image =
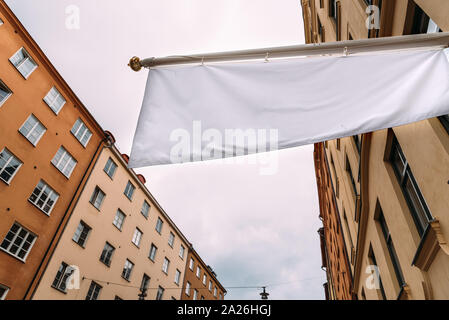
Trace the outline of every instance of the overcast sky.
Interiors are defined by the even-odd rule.
[[[6,0],[10,6],[68,83],[105,130],[112,131],[122,152],[129,154],[145,87],[147,71],[133,72],[126,66],[129,58],[136,55],[142,58],[148,57],[299,44],[305,43],[300,0],[129,0],[125,1],[97,0]],[[259,165],[237,164],[198,163],[147,168],[135,170],[146,175],[148,188],[191,242],[204,260],[214,268],[223,286],[252,286],[273,285],[268,288],[271,299],[324,299],[325,273],[320,269],[321,263],[318,230],[320,221],[313,162],[313,146],[279,151],[278,172],[274,175],[260,175]],[[66,7],[75,4],[80,10],[80,30],[66,29]],[[226,299],[259,299],[259,289],[229,289]]]

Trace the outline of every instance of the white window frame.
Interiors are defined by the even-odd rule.
[[[0,86],[1,86],[5,89],[7,89],[3,91],[7,91],[7,95],[4,97],[2,101],[0,101],[0,107],[11,97],[13,93],[11,89],[1,80],[0,81]]]
[[[57,88],[54,86],[53,86],[43,99],[44,101],[55,114],[58,115],[59,113],[67,102],[67,101]],[[58,110],[57,108],[56,110],[55,103],[60,96],[63,100],[63,102],[61,106],[60,105]],[[49,97],[53,90],[56,91],[56,95],[54,99],[52,100],[51,101]]]
[[[168,242],[169,246],[173,248],[175,240],[175,236],[173,232],[170,232]]]
[[[188,296],[190,296],[191,285],[190,282],[187,281],[186,283],[185,294]]]
[[[111,157],[109,157],[107,161],[103,170],[112,180],[114,176],[118,167],[116,163],[113,161]],[[111,168],[115,168],[114,169],[112,173],[113,174],[109,174],[112,172],[110,172]]]
[[[126,186],[124,191],[124,195],[131,201],[133,197],[134,193],[136,189],[136,187],[130,182],[132,181],[128,181],[127,185]],[[129,194],[131,191],[132,189],[132,193],[130,194]]]
[[[142,205],[141,212],[141,214],[146,218],[148,218],[149,217],[149,213],[151,208],[151,206],[145,199]]]
[[[217,287],[214,287],[214,297],[217,297]]]
[[[206,273],[203,274],[203,278],[202,282],[205,287],[207,284],[207,277]]]
[[[175,284],[179,286],[180,282],[181,275],[181,271],[178,269],[176,269],[175,278],[174,283],[175,281]]]
[[[125,262],[122,272],[122,276],[125,280],[130,281],[131,276],[135,265],[134,265],[133,261],[132,263],[129,259],[126,259]],[[126,278],[127,273],[123,271],[128,270],[129,270],[128,276]]]
[[[28,79],[31,74],[37,69],[38,65],[28,52],[24,47],[22,47],[14,53],[14,55],[9,58],[9,60],[19,73],[26,79]],[[24,64],[26,60],[27,60],[31,61],[34,65],[33,69],[26,75],[22,74],[22,73],[19,69],[20,66]],[[12,59],[21,51],[22,51],[24,56],[24,59],[16,66],[12,61]]]
[[[43,180],[40,180],[34,189],[28,200],[30,202],[37,208],[49,216],[50,216],[51,213],[56,204],[58,199],[59,199],[59,194],[52,188]],[[45,201],[42,205],[42,208],[37,205],[37,203],[42,195],[46,189],[50,190],[46,200]],[[47,205],[50,198],[53,194],[56,195],[54,202],[50,208],[48,212],[46,212],[42,209]],[[39,194],[40,195],[36,195],[36,199],[35,200],[31,200],[31,196],[32,196],[40,183],[44,184],[43,185],[42,189]]]
[[[94,189],[94,190],[89,202],[99,211],[103,203],[106,196],[106,195],[102,190],[102,189],[97,186]],[[98,207],[94,204],[97,202],[98,197],[101,192],[103,195]],[[98,192],[99,191],[96,196],[94,200],[94,196],[98,188]]]
[[[162,267],[162,271],[166,274],[168,274],[169,269],[170,261],[166,256],[164,259],[164,261]]]
[[[6,150],[11,156],[5,164],[3,168],[0,168],[0,174],[6,169],[8,165],[12,160],[13,159],[18,160],[16,161],[20,162],[19,166],[17,168],[11,176],[8,181],[6,181],[2,178],[0,176],[0,180],[4,181],[6,184],[10,185],[11,182],[17,173],[20,169],[23,164],[23,162],[13,154],[10,150],[5,147],[2,150],[0,153],[1,155]]]
[[[90,234],[90,231],[93,229],[83,221],[81,220],[78,225],[72,238],[72,240],[80,246],[84,248],[86,244]],[[80,244],[79,242],[83,233],[85,229],[87,229],[86,236],[83,244]]]
[[[162,232],[163,225],[163,221],[159,216],[156,224],[156,228],[155,228],[158,233],[161,234]]]
[[[0,17],[0,25],[1,27],[4,23],[4,22]],[[0,299],[1,301],[1,297]],[[0,286],[1,286],[1,285],[0,284]]]
[[[14,226],[17,225],[18,227],[17,231],[14,235],[7,248],[0,247],[0,251],[1,250],[18,259],[24,262],[25,262],[35,243],[37,239],[37,236],[33,233],[18,223],[14,222],[3,239],[2,240],[0,244],[1,244],[5,241],[6,237]],[[15,242],[19,234],[23,229],[26,233],[15,254],[9,251],[9,250]],[[19,257],[18,254],[23,247],[24,241],[31,234],[34,238],[31,243],[23,258]]]
[[[152,243],[150,247],[150,249],[149,256],[148,256],[151,261],[155,262],[157,252],[158,248]],[[154,252],[154,256],[152,253]],[[153,249],[154,247],[154,250]]]
[[[78,163],[76,159],[62,146],[61,146],[51,161],[51,162],[65,177],[70,178],[71,175],[76,167]],[[61,169],[60,165],[66,156],[68,156],[69,157],[65,165]],[[69,165],[69,164],[73,163],[72,167],[68,173],[65,173],[65,171]],[[59,160],[57,162],[55,159],[58,154],[62,149],[62,153]]]
[[[198,264],[196,271],[196,275],[199,280],[201,277],[201,269],[199,265]]]
[[[123,227],[124,222],[126,217],[126,214],[121,210],[119,209],[118,208],[114,217],[113,224],[117,229],[121,231]],[[120,213],[122,217],[120,226],[117,225],[116,222],[121,221],[117,218]]]
[[[179,257],[182,259],[184,259],[185,247],[181,244],[180,248]]]
[[[138,247],[140,247],[141,240],[143,235],[143,232],[138,228],[136,228],[132,239],[132,243],[136,245]]]
[[[194,269],[194,260],[195,259],[191,258],[189,263],[189,267],[192,272]]]
[[[92,136],[92,132],[81,118],[78,118],[72,127],[70,131],[75,138],[76,138],[83,147],[87,146]],[[84,132],[81,138],[78,138],[77,134],[78,135],[82,129]],[[87,133],[89,136],[84,144],[82,141],[86,136]],[[75,133],[74,129],[77,124],[78,122],[79,126]],[[109,158],[115,165],[117,168],[117,165],[111,160],[113,159]]]
[[[194,289],[193,296],[193,300],[197,300],[198,296],[198,290],[196,289]]]
[[[211,293],[212,291],[213,285],[212,280],[209,280],[209,284],[208,289]]]
[[[156,300],[161,300],[163,299],[163,295],[165,291],[165,289],[163,287],[159,286],[157,293]]]
[[[19,131],[33,146],[37,146],[37,145],[45,133],[46,133],[47,129],[39,119],[33,114],[31,114],[21,126],[19,129]],[[37,121],[34,125],[26,135],[22,132],[22,129],[28,122],[31,118],[33,118]],[[30,138],[30,137],[39,125],[41,125],[44,129],[40,135],[36,140],[35,142],[31,141]]]
[[[4,285],[0,284],[0,288],[4,290],[5,290],[3,294],[3,295],[0,296],[0,300],[5,300],[8,293],[10,289],[10,288]]]

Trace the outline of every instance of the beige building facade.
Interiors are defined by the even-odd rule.
[[[325,153],[325,163],[315,163],[317,170],[322,166],[329,166],[332,188],[335,196],[340,228],[343,234],[345,250],[349,256],[351,275],[353,279],[353,292],[358,299],[449,299],[449,168],[449,115],[408,125],[330,141],[315,146],[315,152]],[[344,0],[302,0],[305,26],[305,35],[308,43],[314,43],[433,32],[449,31],[449,1],[439,0],[390,0],[386,1]],[[367,29],[366,22],[378,10],[379,29]]]
[[[87,182],[55,251],[33,296],[37,300],[48,299],[135,300],[139,299],[139,295],[144,290],[146,300],[158,300],[180,299],[181,295],[188,251],[190,244],[184,236],[144,186],[145,178],[127,169],[127,155],[122,156],[114,145],[103,149]],[[79,279],[79,288],[77,289],[77,279]]]

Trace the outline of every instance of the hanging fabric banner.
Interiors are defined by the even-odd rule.
[[[443,49],[422,49],[415,50],[375,52],[348,56],[324,56],[267,61],[257,61],[158,67],[150,69],[143,103],[135,135],[129,164],[132,168],[164,164],[209,160],[300,146],[407,124],[449,113],[449,62]]]

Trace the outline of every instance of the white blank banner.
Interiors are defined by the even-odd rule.
[[[169,163],[205,160],[212,158],[232,156],[235,147],[238,154],[264,151],[266,142],[257,135],[257,141],[250,139],[239,141],[225,138],[227,130],[253,130],[257,132],[278,130],[278,149],[300,146],[406,124],[449,113],[449,64],[443,49],[422,50],[396,52],[382,52],[341,57],[318,57],[262,62],[258,61],[233,63],[170,66],[150,69],[146,91],[135,135],[129,164],[132,168]],[[189,133],[190,141],[189,147],[182,143],[179,133]],[[174,154],[183,155],[177,158]]]

